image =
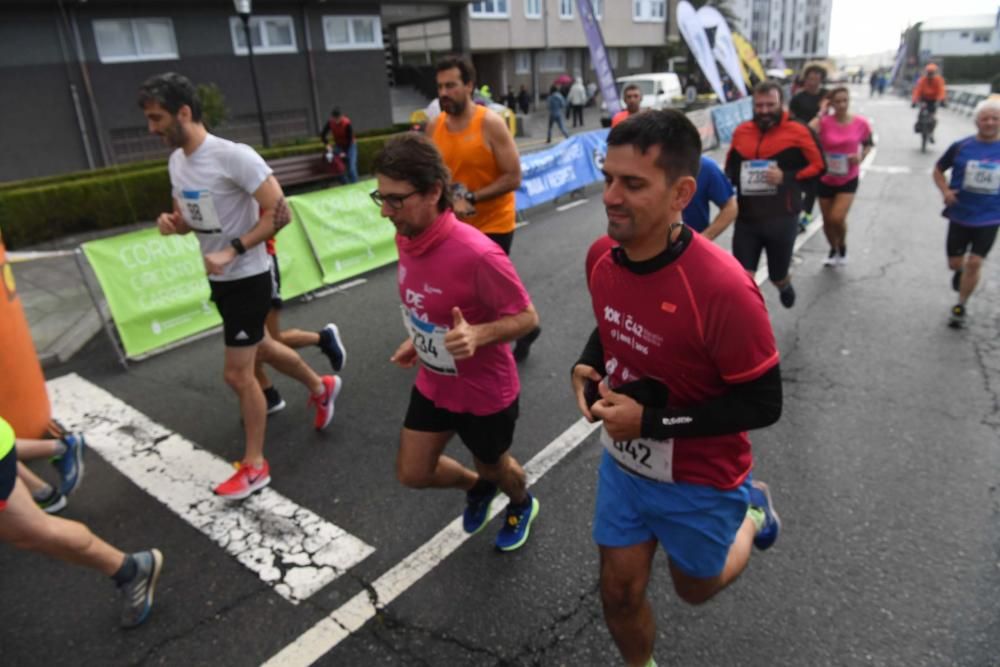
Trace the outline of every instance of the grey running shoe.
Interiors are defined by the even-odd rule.
[[[156,585],[163,563],[163,557],[160,551],[154,548],[150,550],[131,554],[136,563],[137,569],[135,578],[119,587],[123,597],[123,605],[120,620],[122,627],[127,628],[135,627],[141,624],[147,619],[152,607]]]

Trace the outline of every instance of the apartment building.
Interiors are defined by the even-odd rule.
[[[467,49],[471,54],[481,82],[502,93],[509,87],[516,91],[523,85],[537,94],[545,94],[554,80],[563,75],[580,76],[587,82],[595,80],[576,0],[477,0],[470,2],[463,18],[463,31],[467,36]],[[654,53],[666,44],[668,23],[672,23],[674,0],[591,0],[602,31],[611,64],[617,76],[648,71],[653,67]],[[451,28],[445,20],[395,28],[400,62],[418,65],[431,64],[441,55],[451,50]]]
[[[1000,53],[1000,12],[993,14],[932,18],[922,22],[920,26],[919,52],[924,60],[935,57],[985,55]]]
[[[832,5],[833,0],[728,0],[727,5],[736,18],[737,30],[749,40],[763,60],[770,61],[773,53],[780,54],[789,67],[797,67],[810,60],[826,58],[829,54],[829,45]]]

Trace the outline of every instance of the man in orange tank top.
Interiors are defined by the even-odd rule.
[[[471,62],[459,56],[450,56],[437,63],[436,78],[441,114],[428,124],[426,132],[440,152],[452,176],[454,195],[453,211],[459,219],[477,228],[497,243],[509,256],[515,228],[515,192],[521,181],[521,168],[517,147],[503,119],[487,108],[474,103],[475,69]],[[517,342],[514,355],[518,362],[527,358],[531,345],[542,331],[537,328]]]

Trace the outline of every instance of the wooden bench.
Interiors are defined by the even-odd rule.
[[[284,158],[274,159],[267,161],[280,185],[284,188],[337,179],[344,173],[342,169],[336,172],[326,160],[323,152],[317,152]]]

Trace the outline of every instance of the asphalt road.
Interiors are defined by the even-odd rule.
[[[755,554],[741,579],[705,606],[689,607],[675,598],[661,553],[650,590],[658,624],[656,659],[660,665],[822,665],[1000,665],[1000,343],[1000,298],[992,268],[969,306],[970,328],[960,332],[945,327],[953,299],[943,253],[945,225],[928,171],[949,142],[974,131],[969,117],[942,110],[935,152],[922,155],[911,126],[915,113],[900,99],[856,100],[856,106],[875,121],[879,141],[876,159],[862,182],[850,220],[848,268],[822,268],[827,246],[819,233],[801,248],[794,271],[799,303],[783,310],[772,287],[763,287],[781,352],[785,391],[785,413],[777,425],[753,434],[757,478],[770,482],[785,527],[774,549]],[[334,424],[323,435],[313,432],[302,389],[283,377],[276,380],[290,407],[270,421],[267,448],[275,490],[375,547],[371,555],[302,603],[293,604],[92,451],[85,481],[65,512],[128,551],[157,545],[167,557],[152,617],[145,626],[128,632],[116,628],[117,596],[99,574],[0,547],[0,663],[9,665],[262,664],[414,552],[460,514],[463,498],[459,492],[407,490],[394,477],[395,447],[413,376],[387,363],[401,336],[394,268],[385,268],[352,290],[285,309],[285,324],[313,328],[338,321],[350,353]],[[603,622],[597,592],[597,555],[590,528],[600,448],[594,434],[546,473],[533,487],[542,509],[525,549],[502,555],[491,548],[496,519],[319,660],[322,665],[364,666],[621,665]],[[598,189],[587,202],[564,212],[537,210],[517,233],[512,255],[542,317],[543,334],[521,372],[523,394],[514,454],[525,462],[579,419],[568,386],[568,371],[594,324],[582,275],[584,251],[605,225]],[[217,335],[120,371],[107,341],[98,336],[70,363],[50,371],[50,379],[73,371],[220,458],[239,458],[242,438],[236,401],[221,381],[221,340]],[[323,356],[311,349],[303,355],[317,369],[326,368]],[[469,460],[456,441],[450,452]]]

